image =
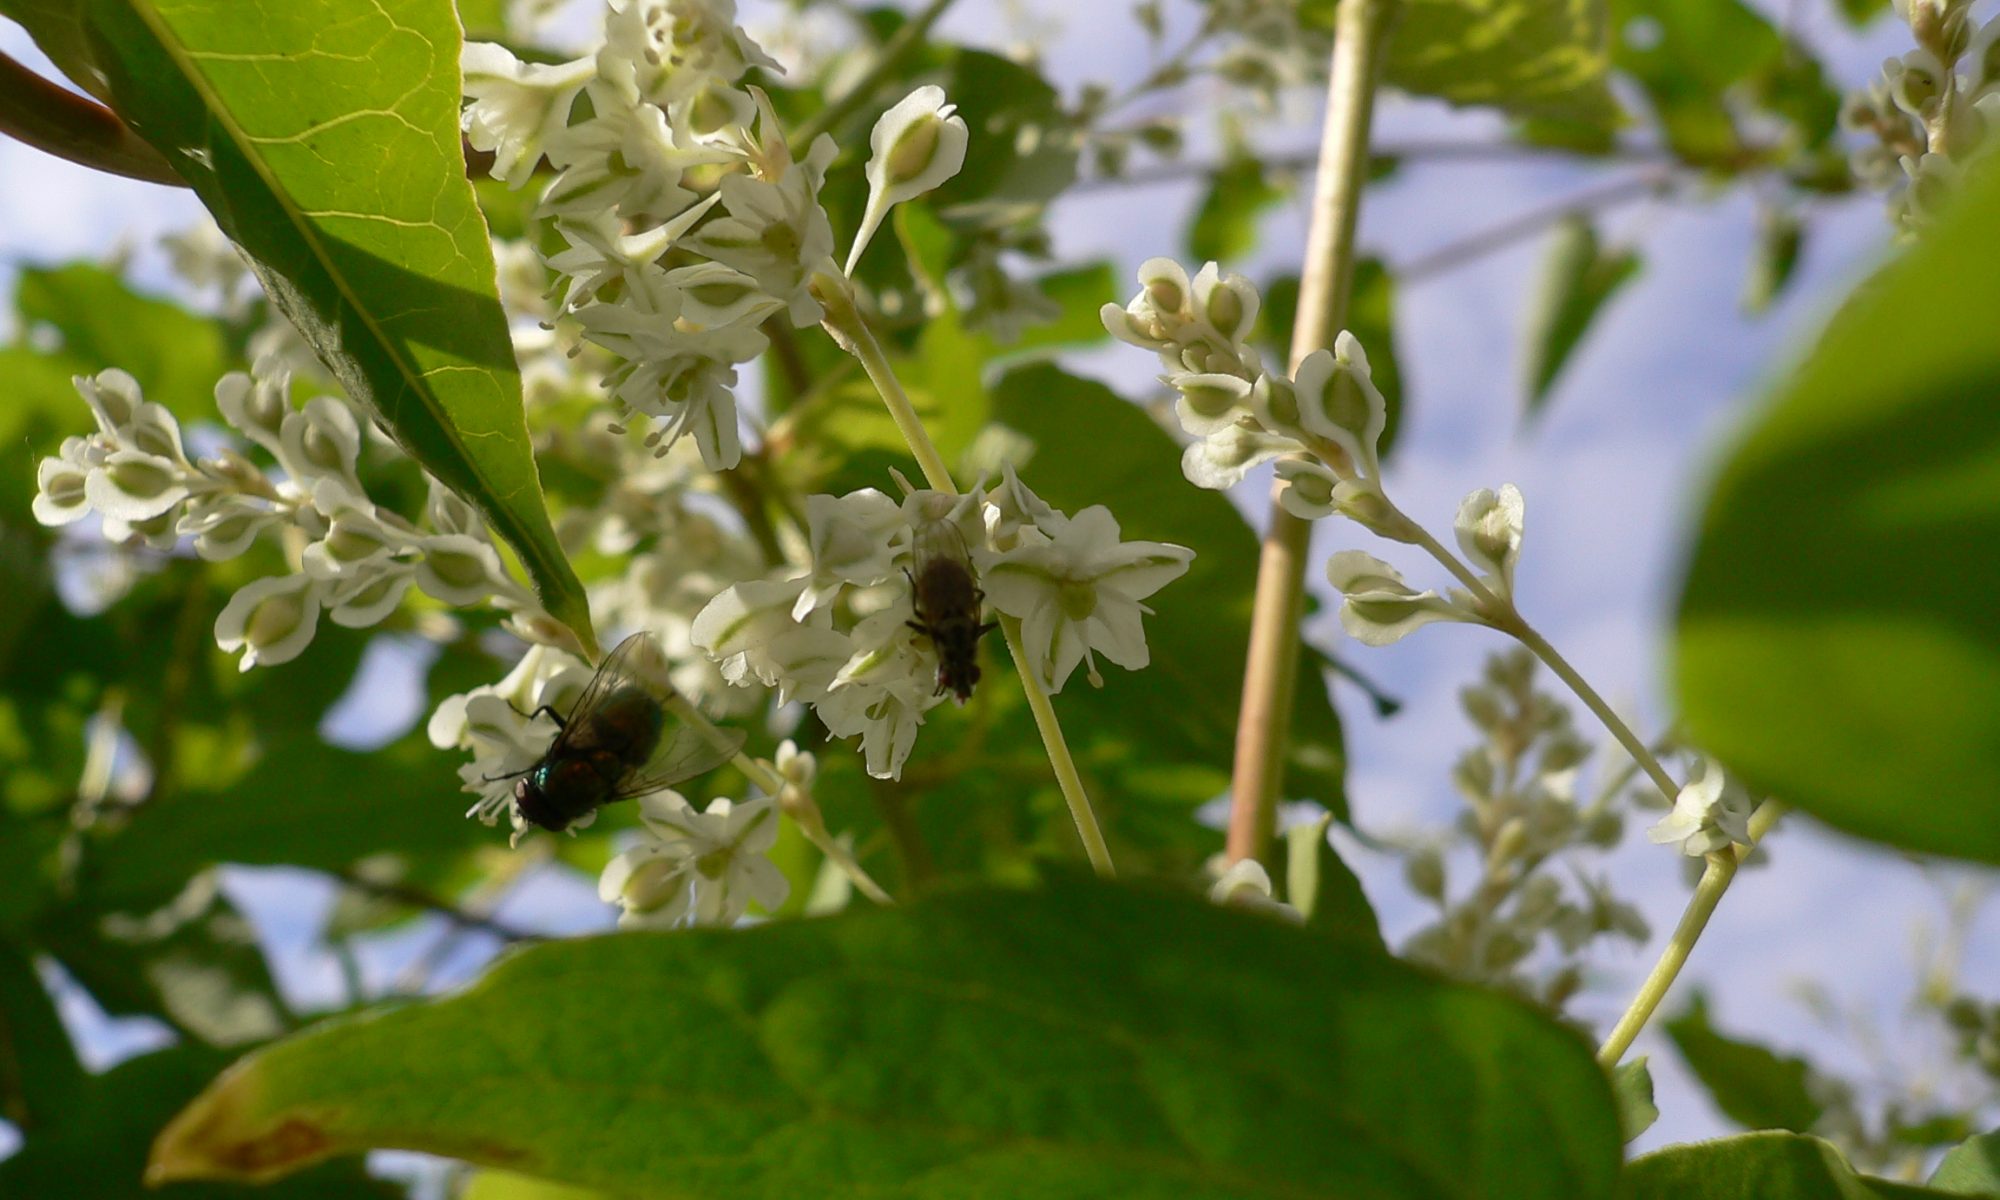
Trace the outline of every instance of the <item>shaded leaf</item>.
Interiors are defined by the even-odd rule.
[[[229,236],[247,251],[262,284],[355,400],[372,410],[417,461],[473,504],[521,559],[549,611],[591,643],[590,621],[582,590],[556,542],[543,501],[523,415],[519,377],[497,291],[491,245],[464,169],[459,129],[458,17],[448,0],[405,0],[390,11],[331,0],[306,0],[262,10],[252,22],[227,0],[88,0],[91,24],[123,114],[185,176]]]
[[[1805,231],[1805,225],[1796,213],[1772,206],[1765,206],[1759,209],[1755,243],[1742,301],[1744,309],[1753,314],[1762,314],[1784,290],[1793,277],[1801,252]]]
[[[1753,1129],[1781,1129],[1803,1133],[1810,1129],[1824,1113],[1824,1104],[1813,1095],[1814,1073],[1804,1059],[1777,1055],[1761,1045],[1720,1034],[1711,1024],[1705,996],[1697,992],[1688,1010],[1662,1026],[1721,1112],[1740,1125]]]
[[[113,367],[124,369],[142,383],[146,398],[164,405],[181,418],[215,417],[214,385],[223,374],[239,365],[228,349],[223,328],[215,321],[192,313],[171,302],[137,293],[121,276],[93,263],[73,263],[53,268],[31,268],[21,271],[16,301],[23,323],[45,325],[60,338],[58,345],[36,350],[61,354],[70,373],[92,373]]]
[[[30,947],[0,940],[0,1116],[28,1136],[60,1120],[74,1104],[87,1080],[52,1000],[35,967]]]
[[[1257,245],[1261,218],[1284,197],[1286,192],[1268,179],[1263,161],[1253,155],[1232,158],[1210,173],[1204,194],[1192,217],[1187,234],[1188,251],[1196,261],[1212,260],[1225,264],[1244,258]]]
[[[1620,113],[1608,87],[1604,7],[1601,0],[1406,0],[1389,39],[1385,79],[1399,89],[1464,105],[1493,105],[1516,115],[1561,118],[1599,126],[1615,126]]]
[[[1594,226],[1584,217],[1571,217],[1559,224],[1546,253],[1536,293],[1530,304],[1524,335],[1523,375],[1525,382],[1525,415],[1536,416],[1549,400],[1556,380],[1612,296],[1638,273],[1640,262],[1636,252],[1628,248],[1607,249],[1601,245]]]
[[[55,1128],[30,1133],[20,1151],[0,1164],[0,1195],[25,1198],[86,1197],[90,1200],[241,1200],[250,1194],[235,1186],[188,1182],[160,1187],[143,1179],[147,1147],[157,1130],[228,1061],[224,1054],[185,1044],[127,1060],[102,1075],[90,1078],[79,1100],[65,1110]],[[262,1200],[383,1200],[404,1194],[391,1184],[367,1178],[358,1162],[322,1166],[254,1194]]]
[[[1990,234],[2000,215],[2000,178],[1969,181],[1954,209],[1906,255],[1860,287],[1728,457],[1706,503],[1679,609],[1676,678],[1691,741],[1714,753],[1755,786],[1854,833],[1923,851],[2000,863],[2000,808],[1991,781],[2000,775],[2000,625],[1994,551],[2000,537],[2000,353],[1991,331],[2000,324],[2000,244]]]
[[[1654,1097],[1654,1088],[1646,1056],[1641,1055],[1622,1062],[1611,1070],[1612,1084],[1618,1107],[1625,1141],[1629,1143],[1641,1135],[1657,1121],[1659,1114]]]
[[[1608,1198],[1619,1167],[1610,1092],[1583,1042],[1527,1007],[1493,993],[1435,980],[1382,955],[1178,894],[1136,892],[1075,878],[1035,891],[965,892],[930,902],[741,930],[617,936],[543,945],[507,958],[467,994],[330,1025],[246,1059],[172,1123],[157,1143],[153,1163],[171,1175],[272,1176],[325,1155],[383,1146],[418,1148],[606,1189],[649,1192],[666,1179],[690,1194],[1111,1196],[1192,1200],[1270,1196]]]
[[[1327,835],[1334,816],[1330,812],[1315,820],[1294,825],[1285,831],[1286,851],[1279,895],[1306,918],[1307,927],[1358,941],[1386,951],[1376,914],[1357,877],[1335,850]]]
[[[1784,1132],[1762,1132],[1669,1147],[1637,1158],[1628,1165],[1624,1178],[1623,1200],[1919,1200],[1943,1193],[1857,1174],[1831,1143],[1819,1138]]]
[[[1947,1152],[1927,1182],[1933,1190],[1949,1194],[1990,1197],[2000,1196],[2000,1132],[1989,1132],[1969,1139]]]

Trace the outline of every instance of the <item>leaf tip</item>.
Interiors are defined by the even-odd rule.
[[[232,1069],[201,1093],[160,1132],[151,1148],[144,1178],[148,1187],[189,1180],[231,1180],[255,1183],[268,1182],[334,1154],[337,1146],[319,1123],[297,1113],[263,1114],[258,1098],[261,1090],[256,1073]]]

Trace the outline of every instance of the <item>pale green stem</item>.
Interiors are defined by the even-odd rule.
[[[738,750],[730,760],[753,784],[779,801],[811,843],[847,875],[859,891],[877,904],[890,905],[894,900],[868,873],[844,846],[831,836],[810,796],[801,796],[774,768]],[[666,703],[670,711],[713,743],[735,746],[735,740],[720,730],[686,698],[674,694]],[[789,797],[797,797],[794,803],[784,803]]]
[[[1539,632],[1528,623],[1511,601],[1496,594],[1468,567],[1427,531],[1407,519],[1404,523],[1415,542],[1455,576],[1465,586],[1493,627],[1517,639],[1540,659],[1558,676],[1599,720],[1654,783],[1670,804],[1677,799],[1681,786],[1664,770],[1657,757],[1600,695]]]
[[[1049,757],[1089,860],[1099,875],[1108,878],[1116,874],[1109,852],[1049,697],[1038,678],[1022,643],[1019,619],[1003,615],[999,618],[1003,634],[1015,662],[1036,726],[1049,750]]]
[[[814,281],[813,294],[825,308],[824,326],[837,343],[864,366],[932,489],[952,495],[959,494],[954,480],[881,348],[854,305],[846,281],[821,278]],[[1001,623],[1020,680],[1055,775],[1093,868],[1103,877],[1114,876],[1114,868],[1088,796],[1048,696],[1021,641],[1018,621],[1002,616]]]
[[[1662,1002],[1744,859],[1786,810],[1783,804],[1768,799],[1752,815],[1749,822],[1749,844],[1736,844],[1707,856],[1706,868],[1667,946],[1599,1051],[1598,1059],[1605,1067],[1615,1066]]]

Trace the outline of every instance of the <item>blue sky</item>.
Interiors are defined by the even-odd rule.
[[[1396,328],[1411,408],[1387,480],[1403,509],[1442,530],[1465,491],[1513,481],[1527,496],[1527,539],[1517,584],[1523,610],[1611,700],[1655,730],[1667,709],[1662,673],[1670,609],[1688,524],[1706,476],[1759,391],[1888,243],[1879,199],[1863,196],[1819,211],[1796,284],[1773,312],[1751,320],[1738,307],[1755,214],[1743,191],[1708,196],[1691,187],[1673,202],[1626,205],[1605,218],[1608,235],[1640,245],[1645,269],[1588,338],[1535,429],[1519,427],[1519,335],[1543,245],[1533,239],[1405,289]],[[1892,1037],[1913,982],[1913,935],[1943,922],[1946,890],[1971,872],[1920,866],[1793,818],[1770,840],[1770,864],[1739,879],[1683,978],[1710,991],[1718,1024],[1859,1071],[1868,1066],[1850,1041],[1831,1039],[1807,1019],[1794,988],[1807,978],[1872,1015]],[[1360,825],[1377,832],[1442,825],[1458,808],[1445,772],[1470,735],[1454,696],[1499,641],[1486,631],[1439,625],[1385,649],[1346,645],[1325,619],[1311,633],[1405,701],[1399,716],[1380,721],[1351,689],[1338,694],[1349,725],[1351,806]],[[154,241],[200,213],[190,194],[109,178],[0,142],[0,286],[10,286],[15,265],[134,249],[142,281],[166,283]],[[1394,263],[1408,261],[1506,217],[1630,173],[1631,167],[1535,162],[1413,164],[1368,194],[1359,242]],[[1023,28],[1050,34],[1048,68],[1059,81],[1131,81],[1148,66],[1123,6],[1042,3],[1025,27],[1002,15],[1022,6],[960,4],[943,24],[946,34],[1003,45]],[[1124,280],[1144,257],[1177,252],[1196,186],[1167,183],[1092,192],[1064,202],[1051,220],[1060,257],[1114,260]],[[1637,901],[1656,932],[1655,946],[1611,953],[1576,1012],[1607,1026],[1650,963],[1687,896],[1679,861],[1634,832],[1610,864],[1620,896]],[[287,983],[304,997],[337,995],[335,966],[308,938],[330,894],[287,873],[239,872],[231,885],[259,917]],[[1379,142],[1497,140],[1500,125],[1489,116],[1393,97],[1379,111]],[[1888,19],[1857,40],[1821,5],[1799,5],[1803,36],[1828,54],[1842,82],[1857,83],[1903,41]],[[1723,1122],[1649,1034],[1663,1117],[1641,1146],[1724,1133]],[[553,927],[598,927],[609,920],[584,885],[551,880],[521,892],[504,915]],[[1255,261],[1230,265],[1258,278],[1297,264],[1306,221],[1302,197],[1271,213]],[[1421,921],[1391,862],[1355,853],[1393,941]],[[1084,356],[1077,365],[1138,396],[1152,386],[1149,356],[1119,347]],[[1338,548],[1363,547],[1427,581],[1434,571],[1351,527],[1327,521],[1315,531],[1315,563]],[[71,1004],[98,1062],[143,1043]],[[375,950],[366,964],[372,982],[384,985],[432,934],[426,931]],[[1304,148],[1314,143],[1313,105],[1305,99],[1268,142]],[[1972,952],[1963,966],[1973,991],[2000,995],[2000,957]],[[13,26],[0,26],[0,50],[45,67]],[[488,947],[472,943],[442,974],[464,978]],[[1265,482],[1258,478],[1238,498],[1261,522]],[[1984,914],[1970,943],[1974,949],[2000,932],[2000,915]]]

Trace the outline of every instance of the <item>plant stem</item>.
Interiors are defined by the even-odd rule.
[[[1737,844],[1708,855],[1705,870],[1667,946],[1599,1051],[1598,1059],[1606,1068],[1616,1065],[1665,997],[1745,857],[1785,812],[1783,804],[1768,799],[1753,813],[1749,823],[1749,844]]]
[[[860,361],[909,446],[931,488],[952,495],[959,494],[952,477],[882,349],[855,305],[847,281],[828,279],[814,284],[814,294],[826,309],[823,324],[837,344]],[[1055,712],[1021,641],[1018,620],[1002,615],[1000,622],[1049,760],[1094,870],[1107,879],[1115,874],[1109,853]]]
[[[1329,73],[1326,117],[1291,351],[1293,368],[1313,351],[1328,346],[1345,322],[1353,275],[1353,239],[1368,166],[1368,146],[1380,52],[1395,0],[1341,0]],[[1281,786],[1300,651],[1299,637],[1304,601],[1304,568],[1311,526],[1278,506],[1274,496],[1260,560],[1235,750],[1227,850],[1230,860],[1267,857],[1274,828],[1276,798]]]
[[[1600,695],[1542,635],[1529,624],[1510,600],[1499,596],[1431,534],[1413,522],[1406,522],[1417,543],[1466,586],[1492,626],[1515,638],[1539,658],[1585,704],[1647,775],[1670,804],[1677,798],[1681,787],[1664,769],[1655,755]]]
[[[850,87],[815,114],[795,131],[792,143],[803,153],[821,133],[829,132],[868,101],[897,66],[904,53],[923,38],[951,5],[954,0],[932,0],[922,10],[908,18],[879,48],[867,72]]]
[[[1048,695],[1037,676],[1021,639],[1019,619],[1002,615],[1000,623],[1037,727],[1048,750],[1051,763],[1089,860],[1098,875],[1105,878],[1115,877],[1115,871],[1110,854]]]
[[[179,187],[188,186],[162,156],[134,133],[110,109],[48,81],[6,55],[0,53],[0,132],[44,152],[94,169],[151,183]]]

